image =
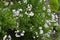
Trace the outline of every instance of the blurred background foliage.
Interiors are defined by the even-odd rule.
[[[49,0],[50,6],[51,6],[51,10],[56,11],[59,9],[59,4],[58,0]]]

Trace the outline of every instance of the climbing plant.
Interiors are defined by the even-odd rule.
[[[26,35],[28,35],[28,37],[26,38],[26,40],[30,40],[28,38],[30,34],[29,34],[31,32],[33,35],[32,36],[33,39],[37,38],[36,40],[53,40],[51,39],[52,31],[53,31],[53,26],[57,24],[57,22],[56,22],[57,20],[56,19],[57,16],[55,15],[55,13],[52,12],[52,10],[51,10],[52,8],[51,7],[53,7],[52,5],[55,5],[55,1],[54,1],[54,4],[53,4],[53,0],[51,1],[50,2],[52,2],[52,3],[49,3],[49,1],[48,1],[48,5],[46,0],[19,0],[18,2],[17,0],[10,0],[10,1],[6,0],[4,2],[3,0],[0,1],[0,34],[1,36],[0,36],[0,39],[2,39],[6,33],[7,34],[8,29],[11,29],[12,30],[16,29],[16,30],[19,30],[19,31],[24,31],[24,32],[27,32],[27,34]],[[53,8],[53,10],[58,9],[56,8],[56,5],[55,8]],[[23,35],[24,36],[25,34]],[[52,5],[51,4],[52,4]],[[29,33],[28,33],[29,32]],[[26,36],[25,36],[26,37]],[[25,40],[25,39],[24,40]]]

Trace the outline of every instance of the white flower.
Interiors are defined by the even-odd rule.
[[[22,37],[16,33],[15,36],[18,37]]]
[[[9,34],[8,36],[10,39],[8,40],[11,40],[11,36]]]
[[[15,3],[11,2],[10,1],[10,5],[13,5]]]
[[[27,11],[26,10],[25,14],[28,15]]]
[[[17,20],[19,17],[16,17]]]
[[[56,22],[58,22],[58,19],[56,19]]]
[[[49,29],[48,34],[51,34],[52,30],[50,30]]]
[[[15,35],[16,37],[20,37],[20,35],[16,34],[19,33],[19,30],[18,30],[14,32],[16,33]]]
[[[32,27],[34,27],[33,25]]]
[[[51,10],[49,9],[46,10],[48,11],[46,12],[51,13]]]
[[[8,6],[9,2],[5,2],[5,4],[3,5]]]
[[[50,23],[50,21],[48,20],[46,20],[46,23]]]
[[[8,37],[11,38],[10,34]]]
[[[54,26],[58,26],[59,25],[57,21],[54,25]]]
[[[22,32],[23,33],[25,33],[24,29]]]
[[[59,16],[55,15],[56,18],[59,18],[57,17]]]
[[[45,23],[44,26],[46,28],[48,28],[49,27],[47,23]]]
[[[39,1],[42,2],[42,0]]]
[[[31,32],[32,31],[32,27],[30,27]]]
[[[23,3],[27,3],[27,0],[23,0]]]
[[[13,11],[13,16],[18,16],[19,15],[19,11],[18,10],[16,11],[15,9],[11,11]]]
[[[14,9],[11,11],[15,12],[17,10]]]
[[[38,32],[34,32],[36,33],[37,36],[38,34]]]
[[[39,27],[39,29],[42,29],[42,27]]]
[[[50,5],[47,6],[50,8]]]
[[[50,15],[52,14],[48,13],[49,16],[52,16]]]
[[[31,32],[34,26],[32,26],[31,28],[30,26],[30,30]]]
[[[51,22],[57,22],[55,20],[51,20]]]
[[[17,21],[17,27],[19,27],[19,23]]]
[[[22,36],[24,36],[24,33],[19,34]]]
[[[56,22],[56,20],[54,19],[52,19],[51,22]]]
[[[9,37],[9,40],[11,40],[11,36],[9,35],[5,35],[3,38],[3,40],[8,40]],[[8,38],[7,39],[7,37],[8,37]]]
[[[16,31],[14,32],[17,33],[20,31],[18,30]]]
[[[3,38],[3,40],[5,40],[7,36],[6,34]]]
[[[17,9],[22,12],[24,10],[21,9]]]
[[[56,15],[52,14],[52,20],[55,20],[55,16]]]
[[[42,15],[45,19],[45,13],[42,13]],[[40,13],[39,12],[39,14],[40,14]]]
[[[54,34],[57,32],[54,30],[53,33]]]
[[[54,14],[50,14],[52,15],[52,19],[55,19],[56,17],[56,13],[52,13]]]
[[[21,6],[21,1],[19,1],[18,2]]]
[[[29,16],[34,16],[34,14],[35,13],[31,12],[30,11]]]
[[[43,10],[46,10],[46,7],[44,5]]]
[[[43,30],[40,30],[40,34],[43,34]]]
[[[34,39],[37,37],[33,36]]]
[[[46,23],[49,25],[51,25],[50,20],[46,20]]]
[[[28,10],[31,11],[32,7],[32,5],[30,4],[28,4]]]
[[[45,1],[47,0],[43,0]]]
[[[15,14],[17,17],[19,15],[19,11],[16,11]]]
[[[23,14],[18,15],[21,17],[23,17]]]
[[[50,34],[46,33],[45,35],[48,37],[50,37]]]
[[[39,37],[38,34],[37,37]]]
[[[7,8],[5,8],[1,11],[7,11],[5,10],[11,11]]]
[[[56,13],[52,13],[55,15],[56,15]]]

